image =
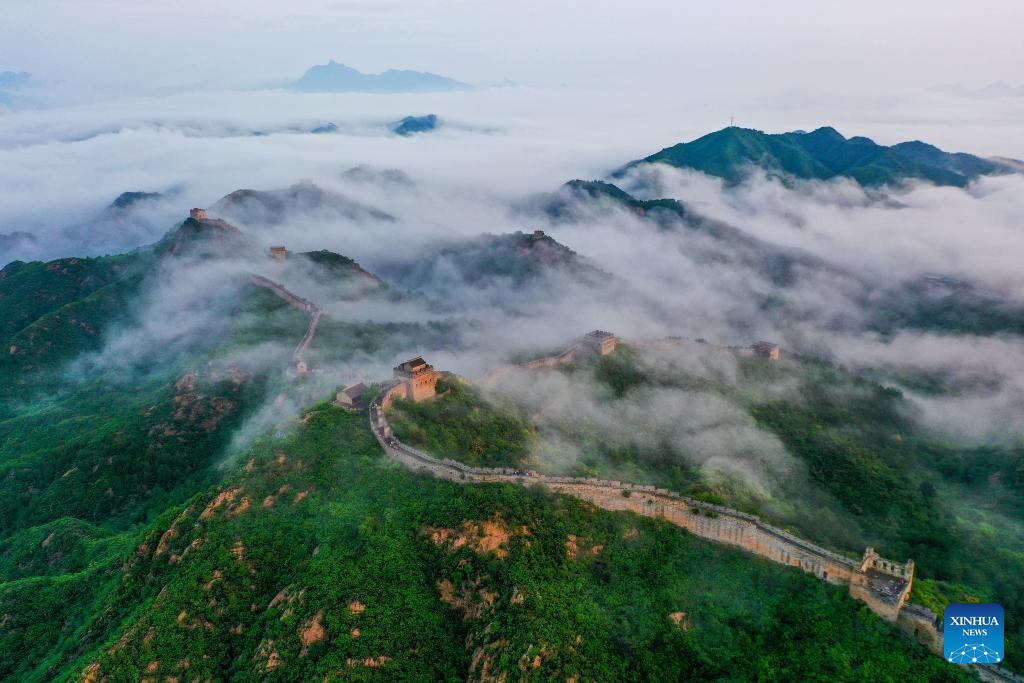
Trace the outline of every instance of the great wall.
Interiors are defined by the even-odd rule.
[[[755,515],[705,502],[656,486],[593,478],[554,476],[523,469],[472,467],[451,459],[436,458],[399,441],[387,421],[386,410],[397,397],[419,400],[433,396],[432,381],[443,376],[419,356],[395,367],[395,379],[384,386],[368,407],[371,431],[386,454],[409,469],[461,484],[502,483],[523,486],[542,486],[551,491],[572,496],[609,511],[627,511],[647,517],[663,519],[699,537],[741,549],[756,556],[805,571],[831,584],[848,586],[850,596],[861,601],[882,618],[898,627],[943,658],[941,623],[930,609],[908,602],[913,583],[914,561],[902,563],[882,558],[869,546],[859,560],[833,552],[767,523]],[[553,368],[573,362],[583,352],[606,354],[614,350],[617,337],[596,329],[561,353],[495,369],[483,382],[487,384],[518,368],[533,371]],[[310,317],[306,332],[293,353],[292,369],[301,374],[306,371],[305,353],[314,338],[322,313],[321,308],[262,275],[250,274],[251,284],[266,289]],[[1024,683],[1024,677],[992,664],[961,665],[975,668],[981,680],[1002,683]],[[772,360],[780,358],[778,346],[759,342],[750,347],[754,354]]]
[[[701,501],[664,488],[596,478],[554,476],[523,469],[472,467],[451,459],[434,457],[399,441],[386,419],[386,411],[397,397],[414,399],[414,376],[409,367],[410,362],[429,378],[442,377],[418,356],[395,368],[395,380],[385,385],[368,407],[371,429],[384,452],[407,468],[460,484],[501,483],[523,486],[542,486],[551,491],[569,495],[611,511],[626,511],[671,522],[702,538],[738,548],[774,562],[798,568],[834,585],[847,585],[850,596],[861,601],[882,618],[895,625],[943,658],[941,623],[930,609],[908,602],[914,577],[914,561],[901,563],[883,558],[869,546],[859,560],[833,552],[767,523],[755,515]],[[604,353],[604,332],[596,331],[560,354],[534,360],[517,366],[530,370],[555,367],[570,362],[587,349]],[[1024,683],[1024,678],[994,664],[973,664],[981,680],[1008,683]],[[778,349],[753,346],[753,353],[773,360],[778,358]],[[502,366],[489,376],[510,372],[514,366]]]
[[[256,274],[249,274],[250,283],[256,286],[267,290],[307,315],[309,320],[305,334],[293,352],[292,356],[291,369],[297,374],[304,374],[307,370],[308,365],[305,359],[305,353],[315,337],[322,315],[322,310],[314,303],[293,293],[280,284],[266,277]],[[192,208],[189,213],[189,219],[203,223],[211,222],[217,223],[217,219],[210,219],[206,210],[201,208]],[[275,261],[287,261],[288,251],[284,246],[272,246],[269,250],[269,258]]]
[[[307,314],[309,318],[306,332],[300,342],[294,350],[292,356],[292,369],[300,374],[307,371],[307,363],[304,357],[306,351],[314,338],[322,316],[322,310],[313,303],[292,293],[283,286],[263,276],[251,274],[249,279],[254,285],[266,289],[294,307]]]

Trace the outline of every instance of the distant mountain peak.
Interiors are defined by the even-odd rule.
[[[14,88],[26,85],[32,80],[31,74],[24,71],[17,72],[8,70],[0,72],[0,87]]]
[[[421,133],[428,132],[435,130],[439,127],[440,123],[437,115],[433,114],[418,116],[407,116],[394,124],[392,128],[393,132],[400,136],[407,137]]]
[[[273,225],[284,223],[297,216],[317,215],[334,219],[392,221],[394,217],[380,210],[356,201],[339,192],[325,189],[309,181],[303,181],[283,189],[267,190],[242,189],[231,192],[214,204],[211,210],[218,215],[222,215],[245,226],[256,224]]]
[[[434,92],[465,90],[472,89],[469,85],[441,75],[418,71],[389,69],[379,74],[367,74],[332,59],[326,64],[313,66],[304,73],[302,77],[292,84],[293,89],[305,92],[338,92],[389,93]]]

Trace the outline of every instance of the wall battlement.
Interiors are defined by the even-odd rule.
[[[914,562],[900,563],[882,558],[870,547],[860,560],[835,553],[769,524],[754,515],[697,500],[659,487],[590,478],[551,476],[532,471],[506,468],[475,468],[453,460],[436,458],[397,441],[384,413],[396,396],[404,395],[406,390],[403,379],[397,379],[385,387],[370,407],[371,428],[383,448],[390,456],[414,470],[422,470],[441,478],[462,483],[512,483],[527,486],[537,485],[587,501],[607,510],[632,512],[649,517],[662,518],[703,538],[739,548],[779,563],[799,568],[833,584],[848,585],[852,596],[863,601],[883,618],[892,623],[896,622],[910,592]]]
[[[755,515],[700,501],[660,487],[609,480],[544,475],[530,470],[506,468],[475,468],[453,460],[436,458],[400,442],[387,422],[385,412],[396,396],[404,395],[403,380],[396,379],[383,387],[368,409],[371,430],[386,454],[411,470],[426,473],[457,483],[509,483],[525,486],[540,486],[585,500],[601,508],[614,511],[629,511],[649,517],[663,518],[705,539],[741,548],[758,556],[801,569],[833,584],[849,586],[850,597],[862,600],[883,619],[895,624],[942,657],[941,623],[929,609],[908,602],[915,569],[913,560],[902,563],[883,558],[869,546],[859,560],[828,550],[765,522]],[[981,680],[1002,683],[1024,683],[1024,678],[992,664],[973,665]],[[539,362],[551,367],[570,361],[579,349],[578,344],[562,354],[522,365],[528,368]],[[504,366],[497,371],[510,370],[515,366]],[[881,593],[875,581],[883,582]]]

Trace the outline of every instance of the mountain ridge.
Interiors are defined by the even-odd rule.
[[[862,136],[847,138],[829,125],[808,132],[800,131],[772,134],[758,130],[731,126],[690,141],[673,145],[627,165],[613,173],[613,177],[621,177],[630,169],[643,163],[662,163],[679,168],[694,169],[722,179],[732,186],[749,177],[751,168],[760,168],[771,176],[804,180],[829,180],[840,177],[850,178],[867,188],[913,180],[923,180],[942,186],[964,187],[979,176],[1013,171],[1013,165],[964,153],[950,153],[918,140],[886,147]]]

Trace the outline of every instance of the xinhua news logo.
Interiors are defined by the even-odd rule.
[[[1004,611],[1000,605],[993,603],[952,603],[945,608],[943,633],[944,653],[948,662],[957,663],[980,663],[998,664],[1004,657]]]

